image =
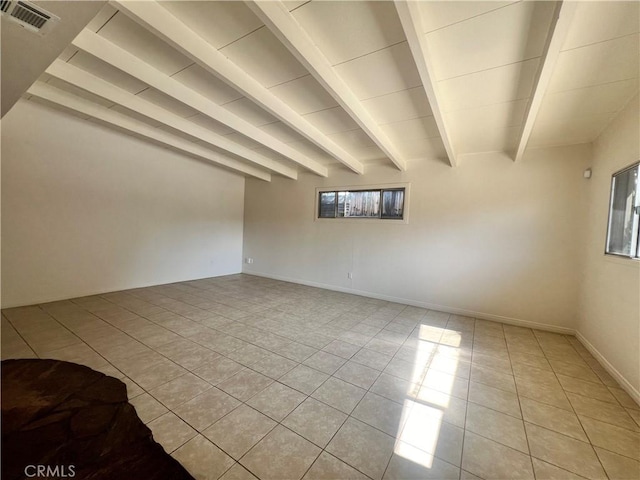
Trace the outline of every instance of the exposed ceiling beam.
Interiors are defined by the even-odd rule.
[[[534,83],[534,89],[528,104],[523,125],[514,159],[517,163],[522,159],[533,130],[534,125],[552,76],[553,72],[572,21],[578,2],[574,1],[557,1],[553,17],[541,59],[541,62],[537,77]]]
[[[243,94],[353,171],[360,174],[364,172],[364,165],[318,129],[229,59],[158,3],[154,1],[135,1],[115,0],[114,3],[122,12],[213,74]]]
[[[293,168],[274,161],[252,150],[211,131],[137,96],[117,87],[110,83],[79,68],[56,59],[45,72],[50,75],[139,114],[182,132],[216,147],[238,156],[257,165],[292,179],[297,179],[297,170]]]
[[[442,108],[442,103],[429,52],[419,11],[419,1],[395,0],[394,3],[399,17],[427,97],[451,166],[457,166],[457,160],[450,133]]]
[[[312,75],[352,118],[394,164],[401,171],[406,170],[406,163],[396,148],[355,94],[342,78],[337,74],[329,61],[295,19],[286,6],[280,0],[266,1],[246,1],[245,2],[272,32],[307,69]]]
[[[179,138],[171,134],[150,126],[142,122],[135,120],[65,91],[54,87],[38,80],[28,90],[28,94],[51,103],[55,104],[82,114],[132,134],[146,138],[184,153],[244,175],[248,175],[266,181],[270,181],[272,176],[268,173],[245,164],[239,161],[221,156],[204,147]]]
[[[73,40],[73,45],[99,58],[109,64],[183,103],[205,115],[229,127],[280,154],[320,176],[327,177],[329,173],[327,167],[301,153],[238,116],[166,74],[162,72],[101,36],[85,29]]]

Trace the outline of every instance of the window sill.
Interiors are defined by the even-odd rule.
[[[604,260],[609,263],[613,263],[628,267],[635,268],[640,268],[640,259],[627,257],[620,255],[604,254]]]

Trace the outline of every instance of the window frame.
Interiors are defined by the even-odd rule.
[[[370,223],[403,225],[409,223],[410,187],[410,183],[393,183],[389,184],[357,185],[352,185],[329,187],[317,187],[315,190],[314,221],[319,222],[330,222],[334,223],[349,222],[354,222],[366,224]],[[336,215],[338,206],[338,193],[347,191],[351,192],[374,191],[380,191],[379,217],[320,217],[320,193],[336,192]],[[403,208],[403,218],[382,217],[382,207],[383,191],[401,190],[404,189]]]
[[[640,198],[640,160],[634,163],[612,173],[611,175],[607,223],[607,228],[605,233],[604,252],[605,257],[611,259],[617,259],[621,261],[629,260],[640,263],[640,222],[639,220],[635,226],[635,252],[632,252],[632,255],[626,255],[621,253],[609,252],[610,232],[612,223],[614,196],[614,188],[616,176],[631,170],[636,169],[638,170],[638,182],[636,186],[636,198]]]

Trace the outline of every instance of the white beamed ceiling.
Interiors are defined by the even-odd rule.
[[[513,155],[521,143],[530,148],[592,142],[638,91],[640,1],[580,2],[573,11],[568,30],[554,31],[558,3],[550,1],[422,1],[412,6],[409,18],[418,31],[418,43],[408,40],[407,22],[398,15],[403,1],[282,1],[282,13],[293,20],[294,30],[276,31],[278,25],[265,25],[249,3],[232,1],[160,1],[139,2],[142,7],[135,15],[116,1],[106,5],[86,27],[90,34],[132,54],[140,64],[126,67],[90,50],[80,39],[67,47],[58,59],[111,84],[122,93],[156,106],[153,119],[88,91],[87,85],[74,84],[45,72],[26,98],[46,101],[70,110],[79,105],[78,114],[89,121],[111,119],[121,131],[131,124],[132,135],[153,127],[170,148],[191,143],[195,147],[183,149],[186,155],[211,150],[211,158],[241,174],[266,180],[283,172],[311,172],[322,176],[336,169],[358,169],[374,162],[411,167],[412,162],[438,161],[464,168],[464,161],[474,161],[472,154],[501,150]],[[214,72],[204,58],[181,49],[164,30],[161,37],[144,17],[145,7],[188,28],[204,46],[220,53],[254,83],[251,88],[234,84],[227,73]],[[337,90],[326,90],[322,72],[305,68],[306,57],[288,49],[308,37],[317,48],[314,60],[321,59],[342,81]],[[230,152],[186,132],[206,132],[239,146]],[[172,79],[165,88],[145,82],[143,72],[151,67]],[[547,48],[553,35],[562,35],[560,54],[550,62]],[[183,103],[185,88],[194,92],[210,107]],[[391,145],[400,162],[390,160],[378,145]],[[537,81],[543,66],[553,68],[549,82]],[[422,68],[416,64],[416,54],[430,56]],[[342,107],[345,97],[356,101],[348,110]],[[529,108],[535,97],[543,99],[536,108]],[[247,157],[238,158],[238,151],[252,151]],[[523,137],[525,122],[534,126]],[[174,124],[194,126],[176,131]],[[252,158],[266,159],[261,166],[253,162]],[[376,128],[360,128],[373,120]],[[110,110],[118,114],[109,117],[101,113]]]

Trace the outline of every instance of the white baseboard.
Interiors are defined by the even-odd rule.
[[[576,331],[576,337],[584,346],[598,361],[607,371],[634,400],[634,401],[640,405],[640,393],[615,367],[597,350],[595,346],[588,341],[579,331]]]
[[[260,272],[248,271],[243,270],[243,274],[251,275],[315,287],[338,292],[347,293],[382,300],[414,306],[448,313],[468,316],[485,320],[489,320],[512,325],[570,335],[575,335],[574,329],[509,317],[443,305],[417,301],[412,299],[391,296],[365,291],[305,280]]]

